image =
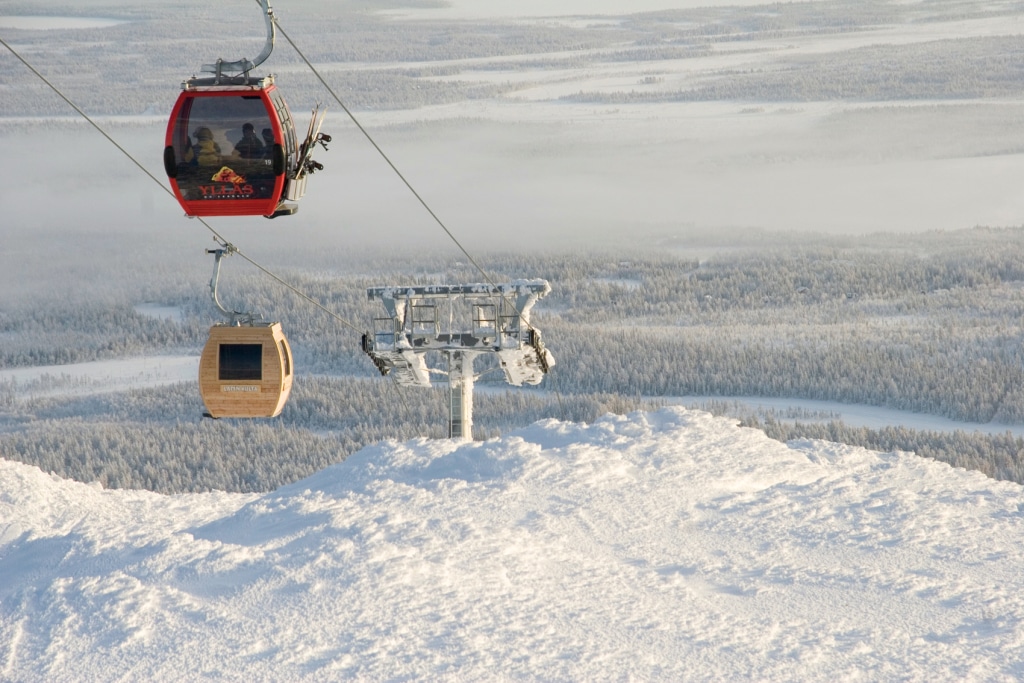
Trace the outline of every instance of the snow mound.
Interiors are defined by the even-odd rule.
[[[545,421],[488,443],[420,441],[376,444],[305,480],[266,495],[202,494],[167,496],[110,490],[60,480],[20,463],[0,461],[0,679],[16,681],[105,680],[631,680],[1020,679],[1024,674],[1024,499],[1021,487],[902,453],[883,454],[825,442],[778,443],[732,420],[674,407],[654,413],[608,416],[590,425]]]

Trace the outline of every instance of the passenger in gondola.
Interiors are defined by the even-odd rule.
[[[270,157],[272,153],[274,142],[273,132],[271,128],[264,128],[261,132],[264,145],[264,156]]]
[[[264,153],[264,146],[260,139],[256,136],[253,124],[248,122],[243,125],[243,138],[235,145],[234,150],[237,155],[245,159],[257,159],[262,157]]]
[[[207,127],[200,127],[195,131],[196,143],[187,150],[185,157],[186,161],[193,161],[189,157],[190,153],[200,165],[215,165],[221,163],[221,150],[219,145],[214,141],[212,131]]]

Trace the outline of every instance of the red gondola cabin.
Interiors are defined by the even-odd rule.
[[[294,213],[297,208],[284,200],[298,200],[305,191],[305,173],[297,172],[300,160],[293,120],[287,105],[270,76],[257,79],[220,77],[187,80],[170,116],[165,139],[164,164],[173,191],[188,216],[261,216],[272,217]]]

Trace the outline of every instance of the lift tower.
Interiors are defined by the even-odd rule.
[[[372,359],[382,375],[390,375],[401,385],[431,387],[430,373],[448,375],[449,438],[472,440],[472,403],[475,378],[473,362],[479,354],[494,353],[509,385],[539,384],[555,361],[542,343],[540,331],[529,323],[532,306],[552,289],[546,280],[516,280],[506,284],[478,284],[399,287],[374,287],[367,290],[369,300],[381,300],[387,315],[374,320],[374,332],[363,335],[362,348]],[[447,359],[447,371],[427,368],[426,353],[437,352]]]

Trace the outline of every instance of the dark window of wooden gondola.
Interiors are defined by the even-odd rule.
[[[221,344],[219,348],[219,371],[218,376],[220,380],[262,380],[262,344]]]

